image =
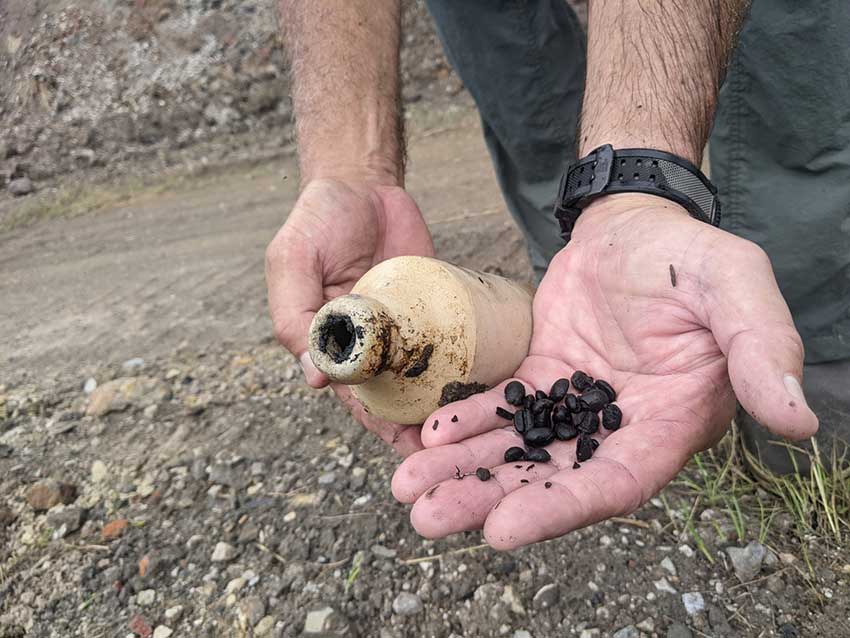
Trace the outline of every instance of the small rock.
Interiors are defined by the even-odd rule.
[[[392,605],[394,613],[403,616],[412,616],[422,611],[423,607],[422,601],[418,595],[408,592],[401,592],[396,597]]]
[[[535,594],[532,601],[534,606],[541,609],[545,609],[555,605],[559,597],[558,585],[555,583],[550,583],[540,588]]]
[[[4,530],[5,528],[9,526],[17,520],[17,515],[9,508],[5,506],[0,506],[0,531]]]
[[[54,529],[54,538],[63,538],[68,534],[72,533],[80,529],[83,521],[83,513],[81,509],[77,507],[60,505],[51,509],[47,515],[47,522],[50,527]]]
[[[287,523],[291,522],[295,520],[297,516],[297,514],[295,511],[291,511],[289,512],[283,516],[283,522]]]
[[[338,636],[348,636],[349,628],[347,620],[338,612],[332,607],[325,605],[325,606],[308,611],[305,620],[303,632],[305,635]]]
[[[143,616],[137,614],[130,619],[128,626],[131,631],[141,638],[150,638],[152,635],[152,629]]]
[[[123,371],[129,374],[133,374],[141,370],[145,365],[145,360],[141,358],[136,357],[127,360],[123,362],[121,366]]]
[[[229,544],[224,542],[218,542],[215,547],[211,559],[214,562],[226,562],[232,560],[236,557],[237,552],[236,548]]]
[[[745,548],[731,547],[726,548],[726,552],[729,556],[738,579],[742,582],[747,582],[754,579],[760,571],[766,554],[766,548],[758,542],[752,541]]]
[[[180,620],[182,616],[183,612],[183,607],[179,605],[166,609],[164,613],[164,617],[167,622],[174,623]]]
[[[662,578],[653,582],[656,590],[667,593],[673,594],[677,594],[677,590],[668,582],[666,578]]]
[[[800,638],[800,633],[796,626],[790,623],[785,623],[778,627],[778,630],[780,638]]]
[[[331,485],[335,482],[336,478],[336,473],[331,471],[323,474],[319,476],[318,480],[318,484],[322,486],[327,486]]]
[[[779,558],[777,554],[771,550],[767,548],[763,563],[765,567],[772,568],[776,566],[779,562]]]
[[[516,630],[513,634],[512,638],[532,638],[532,634],[529,631],[525,630]]]
[[[689,616],[692,616],[705,610],[705,602],[701,592],[688,592],[683,594],[682,595],[682,600],[686,611]]]
[[[55,506],[61,504],[70,504],[76,499],[77,493],[77,489],[75,485],[52,480],[43,480],[33,485],[27,492],[26,499],[30,506],[37,512],[46,511]]]
[[[354,467],[351,471],[350,485],[353,490],[358,490],[364,486],[366,478],[367,472],[365,468],[359,467]]]
[[[129,521],[126,519],[117,519],[106,524],[102,529],[101,536],[102,540],[106,542],[114,540],[122,536],[129,525]]]
[[[580,634],[580,638],[598,638],[600,635],[600,629],[596,628],[583,629]]]
[[[666,638],[693,638],[693,634],[689,628],[683,624],[678,622],[674,622],[669,627],[666,634]]]
[[[7,188],[11,195],[18,197],[27,195],[33,192],[34,189],[32,181],[26,177],[21,177],[10,181]]]
[[[612,638],[640,638],[640,633],[638,629],[633,625],[629,625],[620,629],[613,634]]]
[[[238,613],[238,620],[243,627],[254,627],[265,616],[266,608],[266,603],[260,596],[250,596],[245,599],[239,604]]]
[[[655,628],[654,621],[651,617],[648,617],[636,625],[638,629],[645,632],[650,633],[654,632]]]
[[[391,559],[395,558],[397,554],[396,550],[387,548],[381,545],[375,545],[371,546],[371,552],[375,555],[382,558]]]
[[[136,603],[143,607],[150,607],[155,603],[156,599],[156,591],[152,589],[148,589],[140,591],[136,594]]]
[[[678,548],[679,552],[683,554],[686,558],[694,558],[695,554],[694,550],[688,545],[680,545]]]
[[[169,638],[173,633],[172,629],[164,625],[159,625],[161,626],[157,626],[153,633],[153,638]]]
[[[143,409],[160,403],[171,397],[171,391],[165,383],[152,377],[138,376],[118,378],[97,387],[91,394],[86,412],[87,415],[100,417],[113,412],[125,410],[130,407]]]
[[[660,566],[673,576],[676,577],[677,575],[677,570],[672,560],[668,557],[666,557],[661,561]]]
[[[95,378],[91,377],[84,382],[83,390],[86,394],[90,394],[97,388],[98,384]]]
[[[767,584],[766,582],[767,589],[773,593],[778,594],[782,593],[786,587],[785,583],[780,574],[771,574],[767,579]]]
[[[266,616],[259,621],[254,628],[254,635],[260,638],[270,635],[274,628],[275,622],[275,618],[272,616]]]
[[[95,460],[92,464],[91,469],[91,479],[93,483],[100,483],[105,481],[108,476],[108,469],[105,463],[99,460]]]

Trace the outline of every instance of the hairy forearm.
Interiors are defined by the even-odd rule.
[[[399,0],[279,0],[280,17],[284,43],[290,61],[302,183],[318,178],[353,178],[388,184],[402,184],[404,169],[404,142],[399,104],[399,71],[400,11]]]
[[[602,144],[611,143],[615,148],[640,147],[664,150],[686,158],[698,166],[712,125],[719,88],[750,0],[590,0],[588,27],[588,63],[579,152],[582,156]]]

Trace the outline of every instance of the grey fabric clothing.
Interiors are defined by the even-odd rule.
[[[712,178],[719,187],[725,228],[760,244],[771,257],[778,280],[805,343],[807,364],[850,358],[850,12],[850,4],[839,0],[755,0],[721,94],[710,146]],[[508,208],[528,240],[529,254],[538,277],[562,244],[552,212],[560,175],[575,158],[575,138],[585,71],[584,35],[577,19],[564,0],[427,0],[448,56],[479,108],[486,140]]]

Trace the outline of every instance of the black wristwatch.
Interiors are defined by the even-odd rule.
[[[609,194],[632,192],[645,193],[663,197],[683,206],[695,218],[718,227],[721,213],[716,188],[700,170],[690,162],[673,154],[649,149],[626,149],[614,150],[612,146],[606,144],[596,149],[568,169],[562,178],[554,213],[560,224],[561,234],[565,241],[569,241],[575,223],[584,208],[597,198]]]

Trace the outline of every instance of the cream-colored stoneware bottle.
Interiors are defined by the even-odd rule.
[[[492,274],[474,272],[435,259],[420,257],[399,257],[382,262],[366,273],[348,294],[333,300],[321,308],[312,322],[309,343],[311,357],[316,366],[334,381],[352,386],[353,392],[371,414],[396,423],[419,424],[439,406],[471,392],[495,385],[514,374],[528,351],[532,328],[532,291],[529,287]]]

